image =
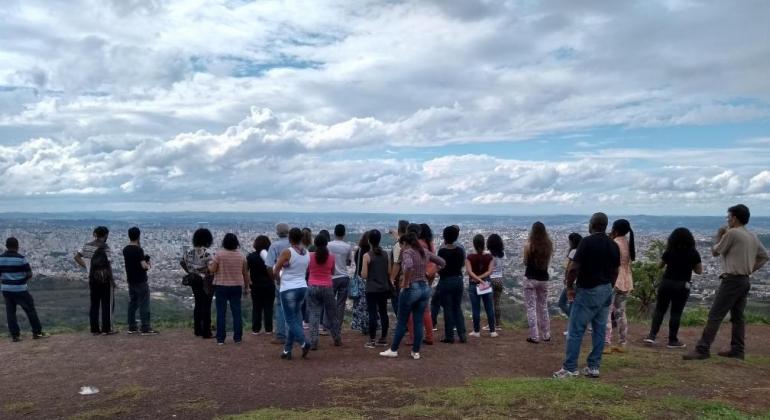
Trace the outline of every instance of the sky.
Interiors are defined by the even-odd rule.
[[[363,0],[359,1],[123,0],[3,0],[0,24],[0,212],[118,211],[264,211],[498,214],[581,214],[596,211],[627,214],[722,215],[731,204],[746,203],[757,216],[770,213],[770,1],[713,2],[689,0],[608,1]]]

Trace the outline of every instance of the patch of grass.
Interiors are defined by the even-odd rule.
[[[449,419],[457,419],[462,418],[459,412],[447,407],[438,407],[421,404],[419,403],[385,411],[389,415],[381,417],[403,417],[410,418],[419,417]]]
[[[704,326],[708,319],[709,308],[704,306],[698,306],[685,311],[682,316],[680,325],[683,327],[687,327]],[[760,312],[759,313],[756,308],[745,311],[745,321],[747,325],[770,325],[770,315]],[[730,317],[726,317],[724,322],[728,322]]]
[[[32,414],[35,410],[35,405],[30,402],[15,402],[13,403],[8,403],[3,406],[3,411],[13,414],[20,415],[25,415]]]
[[[131,411],[128,407],[120,405],[115,405],[107,408],[96,408],[82,412],[70,417],[71,420],[81,420],[106,419],[128,414]]]
[[[365,417],[361,410],[350,408],[333,407],[329,408],[302,410],[294,410],[274,408],[270,408],[260,409],[232,416],[217,417],[217,419],[224,420],[271,420],[275,419],[290,420],[305,420],[309,419],[326,420],[363,420]]]
[[[622,380],[621,383],[634,387],[643,388],[665,388],[677,386],[682,384],[682,380],[675,378],[671,373],[665,372],[650,375],[640,376],[635,376]]]
[[[183,411],[193,411],[197,412],[204,411],[210,411],[218,409],[219,405],[216,401],[208,399],[202,398],[198,398],[196,399],[192,399],[174,404],[173,406],[174,410]]]
[[[745,363],[753,366],[770,368],[770,356],[754,355],[748,355],[745,359]]]
[[[672,396],[663,398],[659,403],[662,406],[671,414],[677,413],[683,415],[690,414],[694,414],[703,419],[745,419],[750,417],[743,413],[724,403],[716,401],[706,401],[689,398]]]
[[[110,400],[119,400],[124,401],[128,400],[133,401],[139,399],[151,390],[148,388],[137,385],[128,385],[128,386],[118,389],[115,393],[110,396]]]

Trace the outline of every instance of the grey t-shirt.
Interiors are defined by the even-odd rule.
[[[328,243],[328,248],[331,254],[335,255],[335,268],[333,278],[347,277],[349,276],[347,267],[349,266],[352,260],[352,245],[343,241],[338,240],[334,240]]]

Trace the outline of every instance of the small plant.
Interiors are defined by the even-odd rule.
[[[638,313],[642,316],[646,317],[651,313],[655,302],[657,290],[661,280],[663,271],[659,266],[659,262],[666,246],[664,242],[660,240],[654,240],[644,254],[644,260],[633,262],[631,266],[634,284],[634,288],[631,293],[631,297],[637,304]]]

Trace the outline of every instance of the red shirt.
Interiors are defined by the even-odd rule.
[[[329,253],[327,259],[323,265],[317,263],[316,259],[315,252],[309,254],[310,259],[308,271],[309,271],[308,284],[310,286],[329,287],[333,287],[332,276],[332,271],[335,264],[335,258],[333,254]]]
[[[488,271],[490,264],[494,257],[490,254],[476,254],[468,254],[467,259],[471,262],[472,272],[478,276]]]

